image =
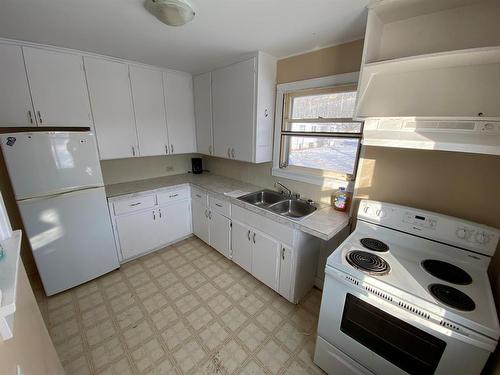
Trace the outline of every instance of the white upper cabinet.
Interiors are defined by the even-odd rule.
[[[200,153],[208,155],[213,155],[214,149],[213,144],[212,121],[212,106],[211,83],[211,73],[210,72],[202,74],[193,77],[194,93],[194,107],[196,123],[196,129],[197,151]]]
[[[101,159],[110,159],[132,157],[138,155],[137,139],[130,84],[128,68],[127,64],[100,59],[85,57],[85,65],[95,127]]]
[[[92,117],[90,109],[88,92],[86,87],[82,56],[74,54],[55,52],[55,51],[29,47],[23,47],[26,69],[37,120],[39,126],[59,126],[66,127],[77,126],[92,127]]]
[[[166,108],[166,115],[169,141],[171,154],[178,154],[196,152],[195,124],[194,111],[193,84],[192,76],[186,73],[173,71],[163,72],[163,77]]]
[[[272,144],[274,105],[276,78],[276,59],[263,53],[259,52],[256,56],[244,61],[212,71],[212,104],[213,132],[215,155],[221,157],[256,163],[265,162],[272,160]]]
[[[253,137],[254,111],[256,65],[256,59],[252,58],[214,71],[212,75],[214,136],[215,156],[247,161],[252,161],[253,154],[252,150],[253,146],[251,141]]]
[[[21,47],[13,45],[0,45],[0,126],[36,126],[36,122],[32,105],[27,79]]]
[[[169,145],[167,133],[162,75],[161,71],[130,65],[130,76],[136,123],[140,155],[145,156],[164,155],[169,153]]]

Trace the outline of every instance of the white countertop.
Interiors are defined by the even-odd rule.
[[[248,193],[264,189],[262,187],[250,184],[240,181],[208,173],[197,175],[188,173],[186,174],[174,175],[142,180],[106,185],[106,194],[108,198],[126,195],[132,195],[141,192],[166,188],[178,185],[187,184],[197,187],[217,196],[218,198],[228,200],[234,204],[264,216],[270,219],[288,226],[295,228],[319,238],[323,240],[329,240],[345,227],[349,222],[349,216],[345,213],[334,210],[333,206],[324,204],[315,204],[318,208],[314,213],[301,220],[294,220],[287,218],[245,202],[225,195],[224,194],[232,191],[240,190]]]

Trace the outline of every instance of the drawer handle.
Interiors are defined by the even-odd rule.
[[[247,237],[250,242],[250,233],[251,233],[249,229],[248,232]]]
[[[197,196],[195,197],[201,198],[202,196],[198,194],[194,194]]]
[[[169,198],[173,198],[178,196],[180,194],[172,194],[174,195],[170,195]]]
[[[256,241],[256,233],[253,233],[253,242],[255,245]]]
[[[220,204],[216,203],[215,205],[218,207],[222,208],[223,206]]]
[[[130,207],[137,206],[141,204],[143,202],[136,202],[138,203],[129,204]]]

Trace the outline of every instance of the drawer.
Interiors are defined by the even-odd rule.
[[[209,207],[213,210],[218,212],[223,215],[227,217],[230,217],[231,213],[231,203],[228,201],[220,199],[210,196],[209,199]]]
[[[204,206],[208,206],[208,195],[206,192],[199,190],[195,188],[192,188],[191,192],[191,196],[193,203],[196,202]]]
[[[156,203],[155,194],[145,195],[129,198],[127,198],[115,201],[113,203],[114,214],[119,215],[140,210],[154,207]]]
[[[170,203],[171,202],[188,199],[189,197],[189,188],[187,187],[181,187],[183,188],[171,189],[163,191],[157,193],[157,201],[159,206]]]

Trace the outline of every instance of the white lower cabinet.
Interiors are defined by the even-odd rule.
[[[208,244],[210,243],[209,229],[209,225],[208,210],[207,206],[197,202],[193,200],[192,205],[192,221],[193,233],[202,240]]]
[[[230,259],[231,253],[231,220],[219,213],[214,211],[210,211],[209,216],[209,225],[210,241],[210,245],[226,257]]]
[[[252,250],[251,235],[251,231],[249,227],[236,221],[233,221],[232,226],[232,260],[237,264],[248,272],[252,273]]]
[[[173,242],[178,239],[188,236],[192,232],[191,219],[190,215],[186,214],[190,212],[190,204],[188,200],[184,200],[182,201],[174,202],[168,205],[158,208],[157,226],[157,234],[159,238],[160,245]]]
[[[143,253],[153,249],[159,245],[159,239],[157,235],[156,216],[156,210],[148,210],[142,212],[116,217],[116,228],[119,239],[122,258],[127,259],[135,257]]]
[[[278,293],[286,298],[290,300],[292,297],[292,286],[293,278],[292,280],[293,264],[293,249],[290,247],[281,244],[279,258],[280,256],[279,263],[280,267],[279,274],[279,278]]]
[[[254,231],[251,236],[252,240],[252,275],[269,287],[275,290],[278,290],[279,276],[279,269],[280,265],[279,260],[280,243],[268,235]]]
[[[109,199],[109,206],[112,219],[117,247],[119,251],[119,259],[123,262],[187,237],[192,233],[191,212],[188,187],[184,187],[186,193],[178,188],[171,194],[172,200],[160,206],[158,196],[163,196],[166,191],[151,191],[133,195]]]
[[[200,192],[193,188],[192,212],[193,230],[194,234],[226,257],[231,259],[231,219],[214,209],[210,207],[208,198],[206,193]],[[213,201],[214,197],[210,197],[210,201]],[[230,213],[223,212],[227,215]]]

